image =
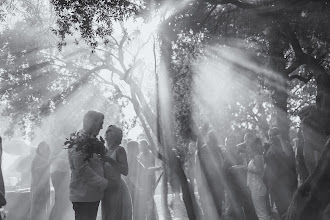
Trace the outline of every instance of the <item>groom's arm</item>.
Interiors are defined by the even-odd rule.
[[[74,167],[78,173],[79,176],[89,185],[97,188],[101,191],[105,190],[107,188],[108,184],[108,180],[107,180],[103,177],[99,175],[90,167],[88,162],[86,160],[85,162],[86,155],[81,152],[82,151],[77,151],[73,148],[70,152],[70,156],[72,160]]]

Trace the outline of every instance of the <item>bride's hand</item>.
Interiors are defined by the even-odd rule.
[[[109,160],[108,156],[104,155],[99,155],[99,157],[102,161],[106,162],[110,161]]]

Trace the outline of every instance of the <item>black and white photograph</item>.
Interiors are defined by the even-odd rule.
[[[330,1],[326,0],[0,0],[0,220],[330,220]]]

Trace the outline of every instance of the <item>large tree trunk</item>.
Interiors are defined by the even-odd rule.
[[[168,73],[172,72],[171,71],[171,53],[172,55],[171,45],[172,41],[169,33],[167,32],[168,28],[164,28],[163,32],[160,33],[161,45],[161,53],[162,57],[161,66],[161,73],[158,80],[159,85],[159,95],[161,118],[162,122],[161,135],[164,136],[160,139],[164,139],[166,155],[168,155],[169,163],[172,171],[174,171],[176,175],[179,180],[183,195],[183,199],[189,219],[193,220],[197,219],[198,212],[198,208],[197,203],[194,193],[190,191],[190,188],[186,176],[179,160],[173,151],[173,147],[176,143],[175,128],[174,130],[173,110],[170,108],[174,106],[173,105],[170,88],[170,82]]]
[[[304,126],[304,138],[305,144],[308,143],[307,147],[312,148],[308,150],[320,151],[327,138],[326,137],[330,132],[330,128],[329,124],[330,120],[330,76],[315,58],[303,52],[303,51],[296,36],[287,23],[284,27],[288,38],[295,52],[297,66],[305,64],[307,71],[314,76],[317,86],[316,108],[311,110],[303,122]],[[286,218],[287,220],[322,219],[323,212],[329,203],[330,201],[330,164],[330,144],[328,140],[324,147],[320,158],[316,167],[308,178],[295,193],[293,200],[288,210]],[[306,79],[307,82],[310,79]]]
[[[312,173],[308,178],[298,189],[295,194],[292,202],[290,206],[286,215],[286,220],[305,220],[322,219],[323,212],[326,207],[330,202],[330,175],[329,177],[330,169],[330,139],[328,139],[323,151],[320,159],[316,167]]]

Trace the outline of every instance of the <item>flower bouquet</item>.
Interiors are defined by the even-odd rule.
[[[66,138],[66,140],[64,143],[65,147],[66,145],[68,150],[69,149],[73,148],[74,145],[78,146],[74,149],[77,151],[82,151],[86,156],[85,161],[89,161],[93,156],[94,153],[99,154],[101,157],[105,155],[106,152],[105,143],[104,139],[100,136],[100,139],[99,139],[93,135],[88,134],[84,133],[74,132],[75,133],[71,133],[69,138]]]

